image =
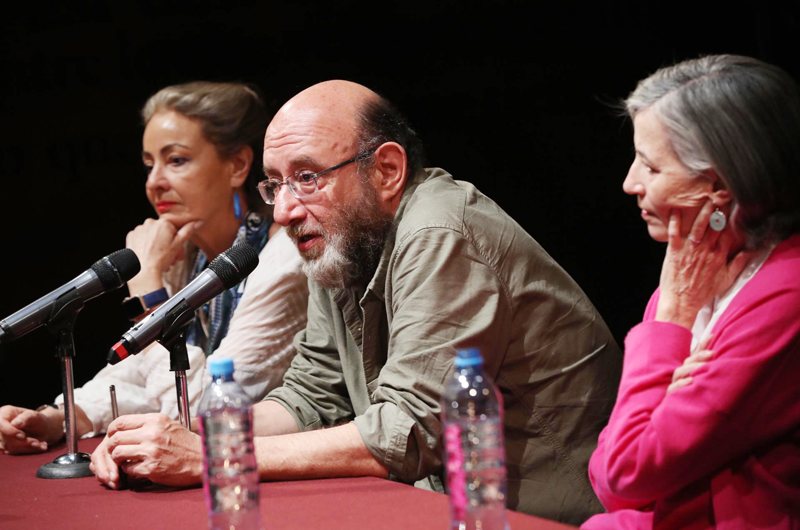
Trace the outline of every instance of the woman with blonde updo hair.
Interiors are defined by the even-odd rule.
[[[149,99],[142,110],[144,125],[142,157],[147,174],[144,191],[158,216],[146,220],[127,235],[126,244],[138,256],[142,271],[128,282],[129,297],[123,302],[123,312],[134,322],[143,318],[203,271],[209,262],[236,243],[248,243],[259,252],[259,266],[240,284],[222,293],[198,312],[186,335],[191,369],[187,373],[190,408],[194,415],[202,392],[211,380],[204,367],[209,356],[233,357],[238,381],[254,400],[259,400],[271,389],[280,385],[293,355],[292,338],[304,326],[308,292],[299,252],[280,226],[276,225],[255,187],[261,172],[261,155],[268,118],[260,97],[250,87],[237,83],[195,82],[163,88]],[[174,375],[169,370],[169,352],[157,342],[139,354],[100,371],[93,379],[75,391],[78,435],[105,432],[112,420],[108,386],[115,384],[120,414],[160,412],[167,418],[178,418]],[[52,404],[34,411],[11,406],[0,407],[0,447],[10,453],[39,452],[63,438],[61,396]]]

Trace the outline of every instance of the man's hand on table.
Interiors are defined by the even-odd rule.
[[[10,405],[0,406],[0,449],[8,454],[22,454],[43,452],[47,450],[49,444],[58,442],[63,436],[62,424],[63,420],[63,412],[55,408],[38,411]],[[52,414],[47,414],[48,410],[52,410]],[[61,420],[57,417],[60,412]]]
[[[203,466],[202,443],[200,436],[188,430],[179,423],[162,414],[123,415],[109,425],[107,436],[96,449],[92,455],[91,468],[100,482],[113,489],[118,489],[119,480],[118,465],[131,477],[139,477],[148,479],[156,483],[171,486],[187,486],[201,483]]]

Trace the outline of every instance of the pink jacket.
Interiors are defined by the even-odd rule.
[[[708,363],[695,371],[692,383],[667,396],[666,391],[674,371],[690,353],[691,332],[682,326],[654,321],[659,291],[650,299],[643,322],[632,329],[626,338],[624,366],[617,403],[589,464],[590,480],[599,499],[610,513],[593,516],[582,528],[611,528],[739,528],[800,529],[800,235],[796,235],[776,247],[760,270],[737,294],[714,327],[709,347],[715,354]]]

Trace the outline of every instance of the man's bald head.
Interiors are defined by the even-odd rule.
[[[299,93],[282,106],[268,127],[264,146],[265,150],[285,145],[289,142],[298,142],[305,135],[313,137],[315,142],[324,144],[339,156],[367,151],[387,142],[396,142],[404,148],[407,158],[409,175],[414,175],[426,164],[424,150],[421,142],[402,114],[387,100],[367,87],[350,81],[340,80],[331,80],[316,84]],[[357,163],[360,168],[367,169],[372,161],[368,158]]]
[[[314,85],[302,91],[288,101],[283,107],[287,107],[297,104],[303,104],[323,107],[332,113],[338,109],[356,111],[367,101],[379,98],[378,94],[363,85],[345,80],[329,80]]]
[[[295,126],[308,127],[320,133],[335,136],[340,143],[352,142],[350,146],[357,145],[361,128],[360,119],[361,111],[368,103],[380,100],[378,94],[360,84],[342,80],[332,80],[316,84],[297,94],[281,107],[267,129],[267,140],[281,136],[289,128]]]
[[[364,86],[352,82],[336,80],[317,84],[297,94],[280,109],[269,126],[265,137],[263,159],[265,172],[270,179],[274,197],[273,220],[287,228],[287,233],[296,243],[303,259],[305,273],[320,285],[341,288],[366,282],[375,271],[409,177],[419,166],[409,164],[407,145],[418,155],[421,151],[421,144],[403,118],[389,102]],[[306,185],[301,191],[295,188],[302,178]],[[419,165],[421,156],[413,158]]]

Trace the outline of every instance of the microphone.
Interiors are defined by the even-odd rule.
[[[131,355],[137,354],[155,340],[161,340],[180,328],[194,317],[194,312],[204,304],[225,290],[239,283],[256,268],[258,261],[258,254],[249,244],[240,244],[232,247],[215,258],[203,272],[176,294],[124,334],[120,341],[111,348],[108,355],[108,362],[113,365]]]
[[[86,271],[71,281],[18,311],[0,322],[0,343],[9,343],[23,336],[33,330],[47,323],[58,303],[59,298],[75,290],[79,299],[83,302],[90,300],[104,293],[119,288],[140,271],[140,263],[134,252],[129,249],[121,249],[97,261]]]

